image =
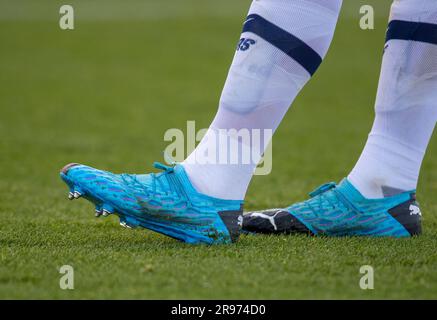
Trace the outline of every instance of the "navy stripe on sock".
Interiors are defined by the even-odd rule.
[[[312,75],[313,75],[320,65],[322,60],[321,56],[314,50],[304,42],[281,28],[268,21],[262,17],[256,14],[252,14],[248,16],[243,28],[243,32],[250,32],[257,35],[277,48],[282,51],[296,61]]]
[[[397,20],[393,20],[389,23],[386,38],[386,42],[390,40],[406,40],[422,42],[433,44],[437,44],[437,24],[426,23],[418,22],[413,22]]]

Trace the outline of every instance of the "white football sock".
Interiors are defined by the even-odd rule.
[[[358,162],[348,178],[355,187],[367,198],[378,198],[391,196],[406,191],[416,189],[421,164],[429,141],[437,120],[437,1],[421,0],[396,0],[392,6],[390,20],[376,103],[376,116],[373,127],[365,147]]]
[[[199,192],[218,198],[238,200],[244,199],[247,188],[259,161],[269,141],[271,133],[275,131],[293,100],[320,64],[327,51],[333,36],[342,0],[255,0],[252,4],[241,37],[221,98],[218,112],[207,133],[193,153],[182,163],[192,183]],[[258,138],[259,133],[266,138],[259,143]],[[238,130],[238,135],[228,129]]]

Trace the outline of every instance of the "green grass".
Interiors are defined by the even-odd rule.
[[[94,220],[92,206],[84,201],[66,201],[67,189],[58,177],[58,170],[67,162],[79,162],[118,172],[144,172],[150,170],[152,161],[161,160],[166,143],[162,136],[168,128],[185,128],[187,120],[196,120],[197,128],[206,127],[212,118],[250,0],[122,1],[68,1],[76,8],[76,31],[60,31],[57,20],[60,1],[0,1],[0,298],[179,298],[254,298],[258,299],[321,298],[437,298],[437,140],[433,139],[424,163],[419,188],[419,196],[424,214],[424,235],[413,239],[311,238],[304,236],[243,236],[237,245],[211,247],[186,245],[145,230],[127,230],[119,227],[115,217]],[[324,182],[341,179],[349,172],[358,157],[372,123],[374,102],[389,5],[390,1],[370,0],[364,2],[377,5],[376,30],[363,32],[358,26],[358,8],[363,1],[346,0],[335,38],[326,60],[320,70],[298,98],[275,136],[272,174],[254,178],[247,197],[247,209],[283,206],[304,198],[311,189]],[[75,290],[60,291],[58,268],[66,263],[75,267]],[[375,270],[375,290],[363,291],[358,287],[361,265],[372,265]]]

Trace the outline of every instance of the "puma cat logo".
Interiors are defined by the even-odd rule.
[[[421,212],[420,208],[418,206],[411,204],[409,208],[410,212],[410,215],[417,215],[421,216],[422,215]]]

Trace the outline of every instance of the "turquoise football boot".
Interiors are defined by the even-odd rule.
[[[155,162],[156,168],[164,171],[160,173],[142,174],[115,174],[79,164],[69,164],[62,169],[60,174],[62,178],[70,188],[69,199],[73,200],[82,197],[95,204],[97,217],[115,214],[119,216],[121,225],[128,228],[139,227],[146,228],[185,242],[195,244],[225,244],[237,241],[241,229],[243,201],[225,200],[211,197],[197,192],[190,182],[184,168],[180,165],[169,167]]]
[[[345,178],[339,185],[332,183],[325,184],[311,193],[309,200],[294,204],[287,208],[281,209],[273,209],[256,212],[249,212],[243,216],[243,232],[252,233],[304,233],[314,235],[339,236],[402,237],[408,237],[421,234],[421,213],[414,190],[393,196],[380,199],[367,199]]]

